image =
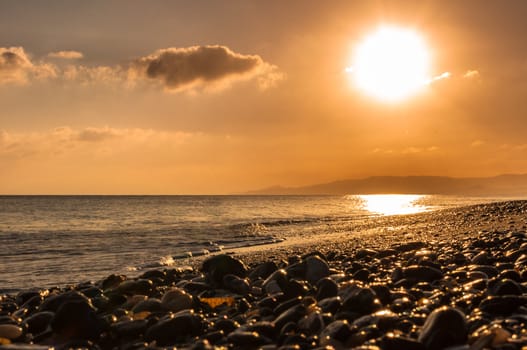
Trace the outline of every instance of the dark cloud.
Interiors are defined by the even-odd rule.
[[[0,47],[0,84],[5,83],[26,83],[30,77],[39,78],[44,78],[56,75],[55,66],[45,63],[33,63],[22,47],[12,47],[8,48]]]
[[[96,142],[101,141],[118,136],[118,132],[116,130],[108,128],[85,128],[79,132],[77,138],[81,141]]]
[[[168,89],[179,89],[200,84],[207,84],[225,82],[232,80],[256,77],[268,76],[269,79],[276,79],[276,67],[264,62],[259,55],[245,55],[237,53],[224,46],[194,46],[186,48],[170,48],[159,50],[153,54],[135,61],[134,67],[139,74],[151,79],[161,80]]]

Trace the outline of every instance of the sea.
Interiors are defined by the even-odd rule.
[[[375,216],[408,214],[502,200],[507,198],[411,195],[348,195],[344,196],[0,196],[0,293],[14,293],[21,290],[66,285],[103,278],[113,273],[133,275],[152,268],[184,265],[199,256],[233,251],[241,247],[275,244],[294,237],[348,230],[351,225]]]

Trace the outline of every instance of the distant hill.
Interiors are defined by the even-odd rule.
[[[439,194],[447,195],[500,196],[527,196],[527,173],[518,175],[504,175],[482,178],[457,178],[437,176],[378,176],[361,179],[345,180],[302,187],[282,187],[278,186],[250,192],[246,194],[277,195],[318,195],[325,194],[334,195],[357,194]]]

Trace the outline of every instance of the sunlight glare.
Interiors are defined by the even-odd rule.
[[[365,93],[378,99],[389,102],[398,101],[416,93],[430,82],[430,58],[429,51],[424,41],[418,33],[408,29],[386,26],[379,29],[364,39],[356,48],[352,68],[353,76],[356,86]]]
[[[363,202],[364,209],[375,214],[388,215],[393,215],[412,214],[426,211],[428,207],[417,204],[417,201],[424,197],[423,195],[396,195],[393,194],[389,195],[360,195],[359,197]]]

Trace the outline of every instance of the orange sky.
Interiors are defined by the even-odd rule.
[[[276,185],[296,186],[375,175],[411,175],[488,176],[504,173],[527,173],[527,41],[526,2],[436,1],[230,1],[226,2],[140,1],[0,1],[0,194],[229,194]],[[354,51],[363,37],[385,23],[417,30],[431,49],[433,76],[450,71],[451,77],[433,83],[406,100],[387,104],[369,98],[355,88],[345,68],[351,66]]]

